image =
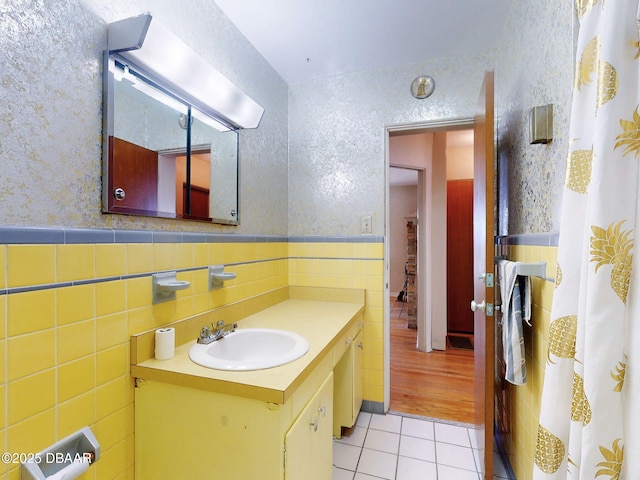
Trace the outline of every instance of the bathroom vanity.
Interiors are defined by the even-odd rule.
[[[332,437],[340,434],[341,426],[352,427],[362,402],[362,335],[364,304],[364,290],[287,287],[276,303],[244,316],[246,309],[239,305],[174,324],[178,346],[174,358],[162,361],[151,358],[150,343],[153,331],[132,337],[132,376],[136,377],[135,400],[135,471],[137,479],[170,478],[244,480],[327,479],[332,477]],[[221,319],[238,322],[238,328],[273,328],[287,330],[303,336],[309,341],[309,350],[304,356],[287,364],[263,370],[243,371],[222,371],[196,365],[188,355],[204,318],[204,324]],[[193,339],[180,344],[185,337]]]

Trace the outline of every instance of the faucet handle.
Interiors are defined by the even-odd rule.
[[[214,329],[218,329],[224,326],[225,324],[226,323],[222,320],[217,321],[219,322],[212,322],[211,324]]]
[[[206,326],[202,328],[200,332],[200,339],[206,339],[210,337],[211,335],[211,330],[209,329],[210,328]]]

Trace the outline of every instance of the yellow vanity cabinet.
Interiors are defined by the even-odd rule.
[[[176,323],[176,339],[181,338],[173,358],[159,361],[153,357],[155,331],[144,332],[131,338],[131,375],[136,379],[135,398],[135,479],[140,480],[158,479],[221,480],[323,480],[331,478],[335,406],[336,400],[341,412],[347,403],[349,415],[340,414],[341,425],[352,426],[362,401],[362,360],[358,334],[361,329],[364,309],[364,290],[306,289],[302,287],[288,287],[288,299],[280,300],[280,291],[274,304],[249,315],[238,307],[239,328],[275,328],[293,332],[309,339],[308,353],[292,362],[271,369],[238,372],[209,369],[193,363],[188,354],[193,343],[194,329],[209,322],[210,318],[193,317]],[[228,319],[231,314],[225,308],[223,312]]]
[[[312,398],[287,433],[285,437],[285,480],[329,480],[332,476],[332,458],[333,444],[332,440],[333,390],[333,374],[330,374],[316,394]]]
[[[363,353],[362,332],[360,328],[361,322],[359,321],[354,324],[353,330],[345,340],[346,350],[334,367],[334,402],[333,435],[337,438],[341,438],[342,427],[351,428],[355,423],[363,401],[362,370],[362,359]]]
[[[331,479],[332,459],[332,428],[333,394],[332,354],[326,356],[286,403],[280,404],[155,381],[138,379],[135,391],[135,476],[136,480],[163,479],[286,480]]]

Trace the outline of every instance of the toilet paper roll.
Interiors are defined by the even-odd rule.
[[[159,360],[166,360],[174,357],[175,349],[175,328],[162,328],[155,331],[155,358]]]
[[[77,478],[88,470],[91,462],[86,459],[77,459],[67,466],[60,470],[54,474],[46,477],[46,480],[72,480]]]

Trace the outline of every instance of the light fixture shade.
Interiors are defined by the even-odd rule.
[[[265,110],[260,105],[244,93],[176,36],[148,14],[144,14],[109,24],[108,49],[110,54],[115,54],[129,62],[152,81],[169,88],[177,95],[204,113],[215,118],[222,118],[235,127],[246,128],[257,128]]]
[[[424,99],[430,96],[433,92],[435,88],[435,83],[432,77],[426,75],[422,75],[415,78],[410,87],[411,94],[417,99]]]

